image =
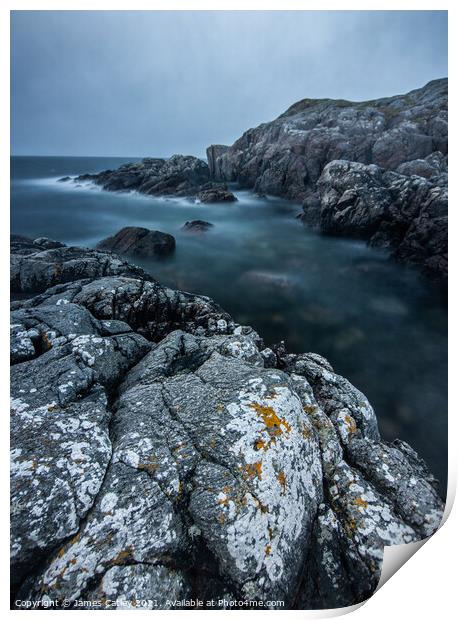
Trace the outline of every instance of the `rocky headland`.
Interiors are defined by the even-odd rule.
[[[379,435],[376,416],[366,397],[333,369],[329,362],[315,353],[289,354],[282,343],[268,347],[251,327],[239,325],[211,299],[167,288],[142,271],[107,251],[68,247],[50,240],[13,237],[11,247],[13,304],[11,313],[12,581],[14,599],[66,601],[70,609],[80,599],[101,601],[102,607],[134,608],[136,599],[156,600],[158,608],[171,608],[173,600],[215,598],[230,601],[283,601],[286,608],[331,608],[353,604],[372,595],[380,576],[384,546],[411,542],[431,535],[439,526],[444,508],[432,476],[418,455],[402,440],[387,444]]]
[[[320,100],[306,99],[297,102],[275,120],[246,131],[232,146],[213,145],[206,150],[212,178],[221,182],[233,182],[262,194],[269,194],[303,202],[303,222],[327,233],[367,239],[371,244],[388,248],[397,259],[419,266],[426,273],[444,284],[447,274],[448,80],[442,78],[404,95],[363,102],[325,99]]]

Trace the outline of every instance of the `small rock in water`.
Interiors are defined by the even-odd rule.
[[[188,221],[183,225],[182,230],[189,232],[200,233],[205,232],[215,226],[211,223],[206,221],[200,220],[195,220],[193,221]]]
[[[60,178],[59,178],[57,182],[67,182],[71,180],[71,177],[69,176],[65,176]]]
[[[119,254],[129,254],[147,257],[158,255],[162,256],[169,254],[175,250],[175,240],[172,235],[158,231],[154,231],[139,227],[125,227],[119,231],[113,237],[109,237],[101,241],[97,246],[98,249],[109,250]]]

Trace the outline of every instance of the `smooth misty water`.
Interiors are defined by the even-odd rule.
[[[377,412],[383,438],[390,440],[399,437],[411,443],[427,461],[445,490],[447,470],[447,319],[445,306],[434,287],[420,278],[415,271],[392,262],[384,254],[369,248],[363,243],[326,237],[307,231],[294,217],[300,210],[298,206],[278,199],[260,199],[247,192],[236,191],[239,201],[234,204],[201,205],[185,200],[151,198],[131,193],[110,193],[86,186],[80,188],[56,182],[59,177],[116,167],[134,159],[12,157],[12,232],[33,237],[46,236],[71,244],[89,246],[127,225],[143,226],[173,234],[177,242],[176,254],[171,258],[147,261],[133,260],[163,283],[185,290],[209,295],[231,313],[237,322],[254,326],[268,344],[284,339],[292,352],[314,351],[327,357],[337,371],[348,378],[367,395]],[[203,219],[215,224],[215,228],[202,236],[185,233],[180,230],[186,220]]]

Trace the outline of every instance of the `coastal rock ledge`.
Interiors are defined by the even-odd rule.
[[[107,170],[94,174],[84,174],[72,179],[65,177],[59,180],[63,182],[70,180],[78,184],[85,182],[91,182],[108,191],[136,191],[140,193],[154,196],[193,197],[202,202],[210,203],[237,201],[236,197],[228,190],[226,184],[213,181],[208,163],[194,156],[174,155],[168,159],[160,158],[145,158],[140,161],[124,164],[115,170]]]
[[[71,606],[77,599],[116,601],[119,607],[134,606],[137,599],[155,599],[159,608],[169,608],[176,599],[283,601],[285,608],[329,608],[350,605],[369,597],[379,582],[384,546],[408,543],[431,535],[440,525],[443,508],[433,477],[416,453],[402,440],[387,444],[379,436],[376,416],[366,397],[315,353],[288,354],[283,344],[267,349],[254,329],[239,325],[211,299],[166,288],[141,271],[102,251],[60,247],[45,249],[24,238],[15,238],[12,248],[15,292],[30,295],[11,304],[12,576],[14,599],[65,600]],[[104,264],[104,272],[94,272],[94,264]]]

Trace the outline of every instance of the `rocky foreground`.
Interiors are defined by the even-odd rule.
[[[448,80],[442,78],[404,95],[363,102],[325,99],[319,100],[305,99],[294,104],[283,114],[273,121],[248,130],[232,146],[212,145],[206,150],[212,178],[221,182],[233,182],[261,193],[281,196],[303,202],[303,221],[328,233],[367,239],[371,244],[388,248],[396,258],[419,266],[430,276],[444,283],[447,273]]]
[[[19,299],[12,304],[11,324],[12,554],[12,580],[15,599],[51,600],[96,600],[106,608],[133,606],[139,598],[155,601],[158,608],[169,608],[180,599],[283,600],[286,608],[325,608],[349,605],[368,598],[378,584],[385,545],[408,543],[429,536],[438,528],[444,508],[433,478],[417,454],[402,440],[387,445],[380,437],[376,417],[366,397],[336,372],[326,360],[314,353],[288,354],[283,344],[267,348],[253,328],[239,325],[210,298],[168,289],[137,268],[104,251],[66,247],[46,239],[30,240],[16,236],[12,243],[12,289]]]

